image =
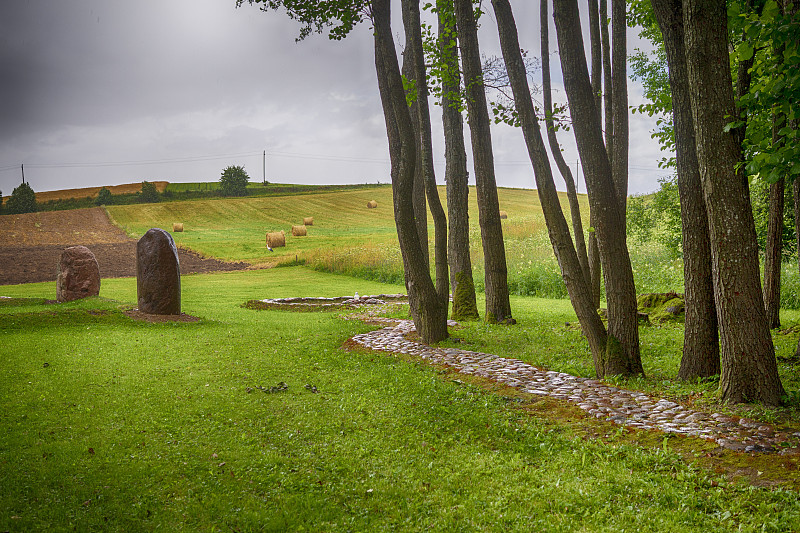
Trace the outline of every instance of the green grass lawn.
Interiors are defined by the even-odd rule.
[[[296,267],[182,277],[183,311],[199,318],[199,322],[152,324],[130,320],[120,311],[135,304],[135,278],[103,280],[100,298],[64,304],[45,303],[56,291],[53,283],[1,287],[0,295],[29,299],[0,301],[1,359],[0,382],[0,530],[205,531],[465,531],[785,531],[800,529],[800,506],[795,491],[752,487],[690,463],[666,446],[648,447],[629,442],[612,425],[597,426],[598,438],[545,416],[549,404],[457,378],[441,369],[380,353],[343,351],[344,341],[371,327],[333,312],[301,313],[245,310],[240,304],[254,298],[399,292],[402,288]],[[484,330],[486,351],[515,352],[554,366],[570,352],[573,372],[585,372],[588,354],[579,336],[562,324],[574,318],[567,302],[514,298],[522,323],[513,336]],[[477,322],[455,332],[456,336],[482,336]],[[274,386],[285,381],[289,390],[268,394],[253,388]],[[537,337],[551,352],[520,346]]]

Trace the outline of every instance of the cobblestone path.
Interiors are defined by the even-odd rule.
[[[599,380],[573,376],[565,373],[543,370],[516,359],[450,348],[435,348],[408,340],[405,335],[416,330],[412,321],[369,316],[369,321],[387,324],[385,328],[352,337],[354,342],[368,349],[413,355],[436,364],[446,365],[464,374],[471,374],[491,379],[530,394],[545,396],[574,403],[593,417],[632,428],[657,430],[715,441],[720,447],[739,452],[756,452],[788,454],[798,454],[797,442],[800,432],[791,433],[757,421],[715,413],[706,413],[690,409],[665,399],[655,398],[643,393],[610,386]]]

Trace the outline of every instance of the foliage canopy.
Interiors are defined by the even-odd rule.
[[[243,166],[228,166],[222,173],[220,180],[220,187],[221,193],[225,196],[247,196],[247,185],[249,181],[249,177]]]
[[[30,186],[30,185],[24,182],[14,189],[11,196],[6,203],[6,208],[9,214],[17,214],[28,213],[37,211],[37,204],[34,190]]]

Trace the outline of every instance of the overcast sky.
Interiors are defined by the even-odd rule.
[[[175,182],[218,180],[223,167],[243,164],[254,182],[262,180],[262,153],[266,150],[266,180],[284,183],[389,183],[388,149],[375,76],[371,32],[364,23],[342,42],[315,35],[297,44],[298,25],[279,12],[264,13],[249,4],[235,9],[235,0],[1,0],[0,11],[0,189],[6,196],[21,182],[21,164],[25,164],[25,178],[36,191],[160,180]],[[638,114],[631,116],[630,192],[655,191],[658,177],[666,173],[656,167],[662,154],[650,136],[654,121]],[[520,131],[501,124],[493,129],[497,179],[500,186],[533,188],[534,179]],[[538,57],[538,1],[512,1],[523,47]],[[481,25],[481,47],[485,55],[500,55],[489,1]],[[571,133],[560,134],[567,160],[575,166],[577,157]],[[437,181],[443,183],[443,140],[436,145]],[[441,139],[441,110],[432,106],[435,139]],[[642,101],[637,83],[629,82],[631,106]],[[560,78],[557,55],[551,59],[554,78]],[[396,19],[394,30],[400,48],[402,29]],[[551,28],[551,51],[557,49]],[[562,90],[553,98],[566,100]],[[632,34],[630,48],[637,44]]]

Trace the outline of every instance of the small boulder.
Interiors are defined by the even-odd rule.
[[[86,246],[74,246],[66,248],[59,259],[56,292],[57,290],[57,301],[64,302],[99,295],[100,283],[99,265],[94,254]]]
[[[162,315],[176,315],[181,313],[180,302],[180,269],[177,249],[170,234],[162,229],[158,228],[152,228],[137,242],[137,262],[136,266],[137,278],[137,291],[138,307],[141,312]]]

